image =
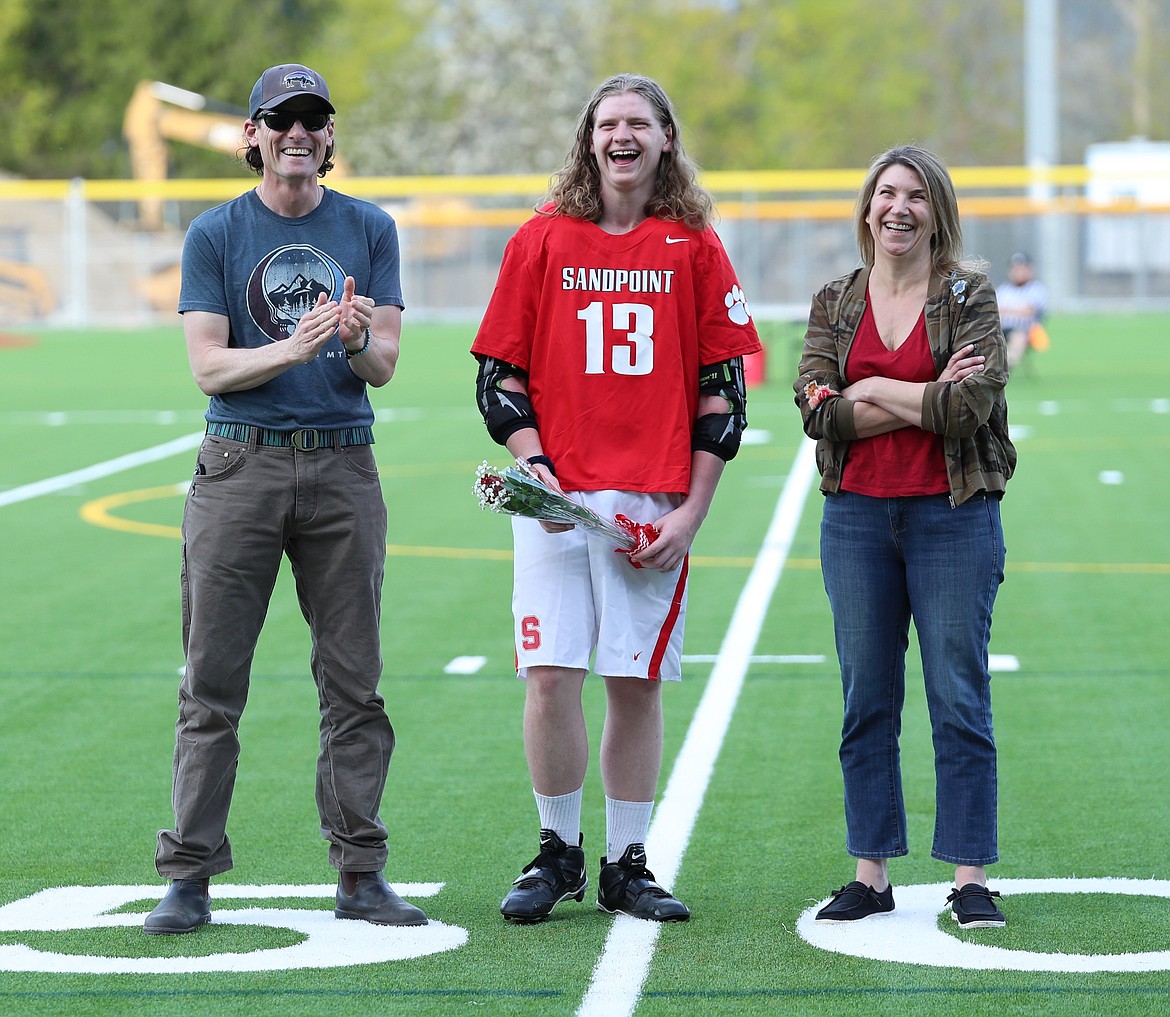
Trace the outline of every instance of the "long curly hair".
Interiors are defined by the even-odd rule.
[[[712,224],[715,218],[714,203],[709,193],[697,183],[698,166],[685,154],[679,125],[670,100],[660,85],[648,77],[632,74],[618,74],[601,83],[580,112],[575,141],[564,166],[554,175],[544,202],[554,205],[553,212],[595,222],[602,218],[601,173],[591,150],[591,138],[598,106],[606,98],[627,93],[636,93],[648,101],[659,124],[672,140],[671,150],[663,152],[658,165],[654,191],[645,208],[646,216],[680,221],[695,229],[702,229]]]
[[[854,212],[854,221],[858,245],[864,264],[873,266],[875,258],[875,240],[866,221],[879,177],[891,165],[904,165],[917,174],[926,189],[934,220],[935,232],[930,241],[935,272],[945,275],[967,263],[963,259],[963,238],[955,189],[947,168],[938,156],[926,149],[913,145],[900,145],[880,154],[873,159],[857,199]]]

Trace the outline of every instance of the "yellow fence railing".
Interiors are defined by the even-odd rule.
[[[549,177],[536,175],[470,176],[328,177],[329,186],[361,198],[411,203],[408,225],[456,226],[510,226],[527,216],[548,185]],[[1108,184],[1109,176],[1082,166],[1059,166],[1040,170],[1023,167],[959,167],[951,171],[959,195],[961,213],[972,216],[1007,216],[1067,213],[1080,215],[1170,212],[1170,199],[1164,204],[1139,203],[1131,197],[1091,198],[1085,193],[1090,183]],[[853,210],[853,197],[864,176],[865,170],[836,169],[811,171],[715,171],[703,174],[702,183],[716,196],[723,219],[847,219]],[[175,179],[163,181],[109,180],[0,180],[0,201],[64,200],[104,203],[133,203],[152,200],[218,203],[233,198],[255,184],[255,177],[243,176],[226,179]],[[1112,177],[1133,183],[1136,171]],[[507,207],[499,207],[499,199],[518,199]]]
[[[174,316],[184,224],[195,212],[238,196],[255,185],[257,177],[242,168],[236,176],[221,179],[119,180],[0,180],[0,318],[7,322],[40,321],[82,325],[100,321],[144,322]],[[1010,252],[1022,247],[1037,256],[1056,305],[1106,305],[1110,300],[1149,305],[1170,301],[1170,160],[1150,166],[1120,162],[1120,168],[1082,165],[1049,167],[952,167],[968,249],[1001,270]],[[381,204],[393,213],[402,233],[402,277],[415,314],[476,316],[488,300],[506,237],[530,216],[550,183],[547,175],[355,177],[334,172],[325,179],[329,187]],[[818,283],[851,267],[857,256],[850,220],[865,169],[709,171],[700,180],[717,200],[721,234],[755,309],[803,307]]]

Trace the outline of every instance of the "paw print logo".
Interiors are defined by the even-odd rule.
[[[733,285],[732,289],[725,295],[725,305],[728,309],[728,316],[733,323],[740,325],[744,325],[748,323],[751,317],[743,290],[737,285]]]

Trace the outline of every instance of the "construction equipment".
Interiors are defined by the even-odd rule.
[[[136,180],[158,183],[168,178],[168,141],[178,141],[213,150],[234,154],[244,149],[243,124],[246,114],[236,115],[206,111],[207,99],[202,95],[160,82],[143,80],[135,89],[124,116],[123,132],[129,146],[132,171]],[[162,227],[163,198],[157,195],[145,195],[139,199],[139,220],[143,229],[156,230]]]
[[[0,319],[7,323],[36,320],[47,318],[53,310],[55,303],[54,294],[46,276],[38,267],[22,262],[0,259]]]

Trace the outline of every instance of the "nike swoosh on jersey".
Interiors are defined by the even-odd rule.
[[[665,238],[665,242],[668,244],[674,244],[684,242],[690,242],[690,238],[677,238],[667,235]]]

